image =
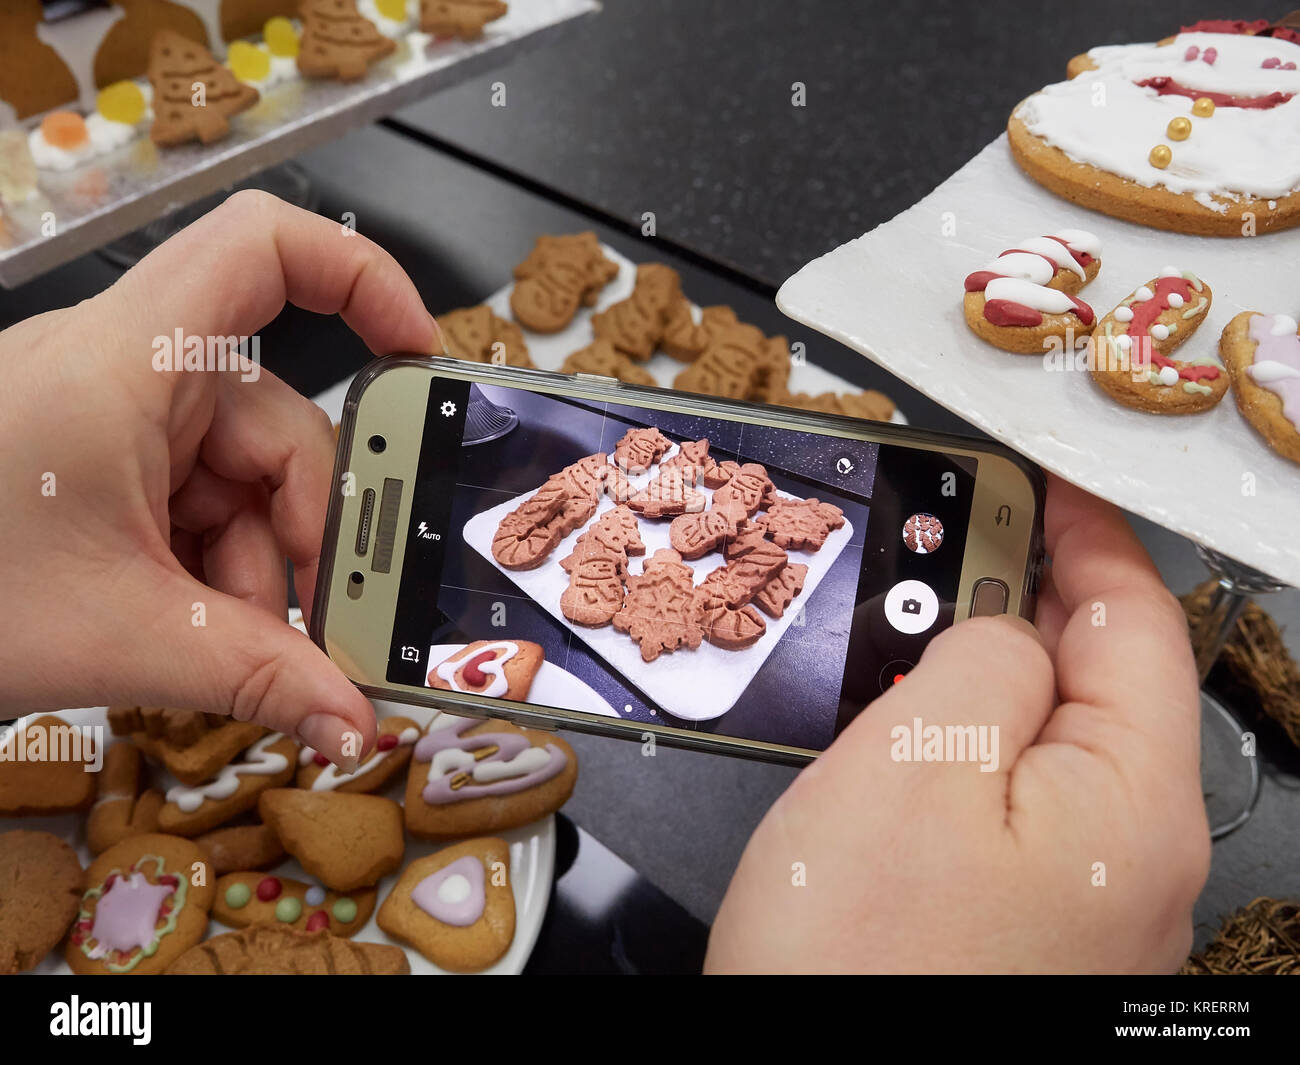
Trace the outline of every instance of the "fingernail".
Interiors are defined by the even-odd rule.
[[[432,347],[431,353],[435,355],[446,355],[446,347],[442,331],[435,317],[430,314],[430,318],[434,332],[434,341]]]
[[[297,735],[301,742],[326,756],[343,772],[350,773],[356,770],[361,752],[362,736],[350,721],[332,714],[319,712],[310,715],[300,722],[297,728]]]

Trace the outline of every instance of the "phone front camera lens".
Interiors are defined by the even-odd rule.
[[[376,454],[380,454],[384,452],[386,448],[386,441],[381,435],[374,435],[369,438],[368,446],[371,451]]]

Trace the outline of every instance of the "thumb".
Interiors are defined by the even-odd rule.
[[[162,589],[156,588],[148,604],[151,622],[135,628],[141,639],[116,679],[126,699],[221,713],[293,736],[328,757],[342,769],[352,770],[375,741],[375,712],[367,699],[308,637],[269,611],[205,586],[188,575],[167,571]]]

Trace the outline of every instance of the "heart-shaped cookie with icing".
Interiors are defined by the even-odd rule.
[[[1137,289],[1098,322],[1090,345],[1089,368],[1094,381],[1116,401],[1133,409],[1160,414],[1184,414],[1205,411],[1216,405],[1228,391],[1229,379],[1223,366],[1211,355],[1174,355],[1203,324],[1212,301],[1211,287],[1194,274],[1171,266]]]
[[[1074,295],[1097,276],[1101,263],[1101,243],[1095,235],[1078,229],[1062,229],[1052,235],[1028,238],[965,278],[964,312],[967,325],[980,338],[1007,352],[1022,354],[1044,354],[1054,349],[1071,349],[1084,343],[1096,320],[1092,308]]]

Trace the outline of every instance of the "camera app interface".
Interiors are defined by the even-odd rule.
[[[475,694],[632,721],[821,751],[868,702],[905,677],[930,638],[952,623],[976,468],[972,459],[664,410],[558,396],[526,389],[436,378],[432,379],[387,671],[389,682]]]

